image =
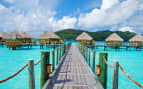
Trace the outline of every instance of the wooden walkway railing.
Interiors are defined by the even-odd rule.
[[[56,65],[55,62],[57,62],[57,64],[58,64],[62,56],[64,55],[66,49],[67,50],[69,47],[70,43],[66,44],[61,45],[63,44],[60,45],[56,45],[56,48],[54,44],[53,46],[53,50],[49,51],[42,51],[41,55],[41,59],[37,62],[34,64],[34,60],[33,59],[29,59],[28,62],[28,64],[26,64],[20,69],[15,73],[4,79],[0,80],[0,83],[3,83],[15,77],[20,73],[27,67],[28,67],[29,85],[29,89],[35,89],[35,81],[34,66],[35,66],[39,64],[41,64],[41,70],[40,74],[41,72],[40,78],[41,82],[40,80],[40,85],[41,89],[42,89],[43,85],[44,85],[46,80],[49,79],[50,76],[49,76],[52,71]],[[52,59],[51,59],[50,59],[50,55],[52,55]],[[50,65],[50,61],[52,60],[52,65],[51,63]],[[55,59],[55,53],[57,57]]]
[[[51,80],[48,80],[44,86],[43,89],[103,89],[103,88],[98,79],[97,79],[92,71],[84,59],[84,58],[81,54],[78,49],[75,45],[72,45],[71,47],[64,56],[62,60],[61,60],[59,64],[53,73],[52,76]]]
[[[98,79],[102,85],[103,85],[104,89],[107,89],[107,76],[108,78],[107,71],[107,67],[109,67],[113,69],[113,75],[112,82],[111,86],[112,84],[112,89],[118,89],[118,76],[119,68],[123,73],[124,75],[136,85],[141,88],[143,88],[143,85],[136,81],[129,75],[128,74],[124,69],[122,65],[116,60],[113,61],[113,65],[110,65],[108,62],[108,53],[102,52],[98,54],[100,55],[97,55],[93,46],[85,45],[78,44],[78,46],[80,50],[80,51],[89,65],[89,66],[91,65],[90,62],[91,62],[90,60],[90,55],[91,57],[90,53],[92,52],[92,58],[94,59],[91,59],[92,61],[92,69],[94,73],[95,71],[95,56],[98,58],[96,59],[100,61],[99,62],[97,66],[96,64],[96,74],[98,77]]]

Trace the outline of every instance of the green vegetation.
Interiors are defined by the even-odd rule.
[[[103,31],[92,32],[88,32],[84,30],[69,29],[66,29],[58,31],[55,33],[63,39],[68,40],[75,40],[77,36],[81,34],[82,32],[86,32],[91,36],[95,39],[93,40],[100,41],[104,41],[107,37],[113,33],[116,33],[120,36],[126,41],[127,41],[132,37],[135,35],[136,35],[136,33],[127,31],[126,32],[116,31],[111,31],[107,30]]]

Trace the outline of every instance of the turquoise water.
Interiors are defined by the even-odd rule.
[[[41,57],[41,51],[49,51],[53,49],[51,48],[45,47],[44,49],[40,49],[40,47],[39,46],[35,46],[31,49],[24,48],[20,48],[19,50],[12,51],[5,47],[0,47],[0,80],[5,78],[14,73],[22,67],[27,63],[28,63],[28,59],[34,59],[35,64]],[[114,49],[108,49],[108,51],[104,51],[102,47],[99,48],[95,49],[95,50],[97,53],[96,59],[95,63],[98,64],[98,56],[100,52],[107,52],[108,54],[108,62],[111,64],[113,64],[113,60],[118,60],[121,65],[123,66],[125,71],[138,82],[142,84],[143,84],[143,74],[142,70],[143,66],[143,48],[142,51],[135,51],[134,47],[131,51],[126,51],[125,48],[123,48],[119,51],[115,51]],[[28,89],[28,70],[27,68],[22,71],[22,72],[12,79],[0,84],[0,89]],[[133,83],[120,71],[119,72],[119,89],[141,89]],[[39,89],[40,85],[40,65],[37,65],[35,68],[35,75],[36,89]],[[108,89],[112,89],[112,81],[113,69],[109,68],[108,69]],[[74,46],[76,43],[76,41],[65,41],[66,43],[71,42]],[[96,42],[96,44],[104,44],[104,42],[100,41],[102,42]],[[92,65],[92,52],[91,54],[91,58],[90,62]],[[93,67],[90,64],[91,68]],[[50,58],[52,59],[51,55]]]
[[[140,51],[136,51],[136,49],[134,48],[131,49],[131,51],[126,51],[126,50],[123,46],[119,51],[115,51],[115,49],[108,49],[108,51],[104,51],[104,48],[102,47],[97,47],[99,48],[95,48],[95,50],[97,54],[95,59],[95,61],[96,59],[95,64],[98,64],[99,60],[98,61],[99,55],[99,53],[103,52],[108,53],[108,63],[112,65],[113,65],[113,60],[117,60],[119,61],[119,65],[120,63],[124,69],[132,78],[138,82],[138,83],[143,84],[143,74],[142,70],[143,66],[143,49]],[[119,86],[118,84],[119,88],[117,89],[143,89],[139,87],[132,82],[124,75],[120,69],[119,70]],[[112,83],[113,69],[108,67],[108,72],[107,85],[107,89],[112,89]],[[104,44],[104,42],[96,42],[96,44]],[[91,56],[90,63],[92,64],[92,58]],[[91,69],[92,67],[92,65],[90,65]],[[91,55],[92,57],[92,52]],[[127,44],[126,42],[125,44]]]
[[[41,51],[50,51],[51,49],[52,48],[47,48],[45,47],[44,49],[40,49],[39,46],[35,46],[31,49],[29,49],[25,47],[26,48],[20,48],[17,50],[13,51],[8,49],[9,48],[4,47],[0,47],[0,76],[0,80],[1,80],[16,72],[27,63],[28,63],[28,59],[34,59],[35,64],[41,57]],[[5,82],[0,84],[0,89],[28,89],[28,70],[27,68],[15,77]],[[35,66],[35,67],[36,89],[39,89],[40,85],[40,80],[39,82],[40,76],[40,65],[39,65]]]

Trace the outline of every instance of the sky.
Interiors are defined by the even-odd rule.
[[[143,34],[143,0],[0,0],[0,31],[8,32],[8,33],[12,31],[19,30],[27,32],[34,36],[36,36],[41,33],[45,31],[54,31],[52,32],[58,31],[64,29],[72,28],[77,29],[82,29],[93,32],[98,31],[106,30],[119,31],[128,31]]]

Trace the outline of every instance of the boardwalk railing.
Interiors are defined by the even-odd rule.
[[[28,62],[28,64],[26,64],[20,69],[15,73],[12,75],[4,79],[0,80],[0,83],[3,83],[15,77],[27,67],[28,67],[29,81],[29,89],[35,89],[35,79],[34,70],[34,66],[35,66],[41,63],[41,74],[40,81],[41,79],[40,84],[41,89],[42,89],[42,88],[45,83],[47,79],[50,79],[49,73],[50,74],[54,71],[55,63],[55,62],[57,62],[56,67],[62,57],[65,53],[66,51],[64,50],[67,50],[70,46],[72,44],[68,43],[70,44],[59,45],[55,47],[53,45],[53,50],[51,51],[43,51],[41,54],[41,58],[38,62],[34,64],[34,60],[33,59],[29,59]],[[52,55],[52,66],[50,63],[50,55]],[[56,56],[58,57],[55,58],[55,56]],[[56,61],[54,60],[56,59]]]
[[[53,71],[51,75],[51,78],[49,80],[45,80],[43,85],[42,85],[40,89],[46,89],[48,88],[46,87],[50,85],[52,81],[51,82],[52,79],[57,73],[60,67],[59,67],[62,63],[64,58],[67,54],[71,46],[71,43],[69,43],[65,45],[64,46],[65,49],[63,51],[64,53],[61,57],[59,61],[58,57],[59,58],[57,55],[57,66],[56,67]],[[58,52],[58,51],[57,50],[57,52]],[[62,59],[62,60],[61,61],[61,59]]]
[[[142,85],[136,81],[130,76],[126,73],[122,66],[120,65],[118,61],[114,60],[113,63],[113,65],[110,65],[108,62],[108,54],[106,53],[99,53],[99,57],[96,53],[94,47],[90,46],[86,46],[79,44],[78,45],[78,46],[80,50],[80,51],[85,58],[85,59],[89,64],[90,67],[90,61],[89,63],[90,59],[89,55],[90,57],[90,52],[94,53],[93,54],[93,57],[92,62],[93,60],[92,69],[95,74],[95,57],[96,55],[99,59],[99,63],[100,64],[96,65],[97,69],[96,72],[97,70],[96,75],[97,75],[99,80],[103,86],[104,88],[105,89],[107,88],[107,67],[113,68],[113,76],[112,85],[112,89],[118,89],[118,74],[119,68],[120,68],[124,75],[129,79],[135,84],[141,88],[143,88],[143,85]]]
[[[91,45],[96,48],[101,47],[105,48],[104,49],[104,51],[106,51],[110,48],[114,48],[116,52],[117,49],[118,51],[122,48],[123,49],[124,48],[127,52],[127,50],[131,51],[131,48],[135,48],[137,52],[139,50],[140,52],[143,47],[143,45],[131,45],[128,43],[129,44],[116,45],[110,45],[103,43],[105,44],[102,44],[98,45],[100,44]],[[92,46],[90,45],[85,45],[88,46]]]
[[[50,58],[49,60],[50,56],[50,52],[42,52],[42,57],[44,55],[45,56],[43,60],[42,62],[41,60],[41,70],[40,85],[40,89],[43,89],[43,87],[45,84],[47,80],[51,80],[52,76],[53,75],[50,73],[52,73],[53,71],[53,74],[55,69],[56,71],[55,66],[55,61],[56,63],[56,68],[60,62],[60,60],[61,60],[63,56],[69,48],[71,44],[72,43],[69,43],[58,47],[55,49],[53,49],[52,54],[53,54],[52,57],[52,64],[50,64]],[[52,71],[52,72],[51,71],[51,66],[53,68]],[[56,54],[56,61],[55,58],[55,54]],[[51,76],[49,76],[50,74],[51,74],[52,75]],[[55,53],[56,51],[57,53]]]
[[[44,86],[43,89],[103,89],[102,85],[101,84],[99,81],[95,76],[91,69],[90,69],[88,65],[81,54],[78,49],[75,45],[72,45],[68,51],[66,52],[65,56],[63,56],[62,60],[60,62],[53,73],[52,72],[52,76],[51,80],[48,80]]]

